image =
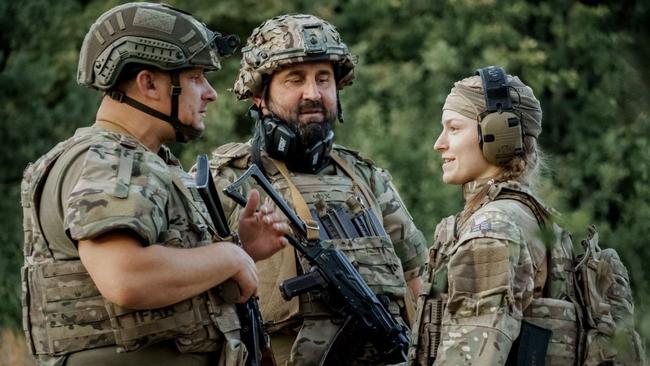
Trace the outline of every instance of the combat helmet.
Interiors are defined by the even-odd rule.
[[[222,35],[209,29],[190,14],[167,5],[143,2],[120,4],[101,15],[91,27],[86,35],[81,48],[77,76],[77,82],[82,85],[106,92],[110,97],[170,123],[175,127],[177,134],[177,140],[182,142],[198,136],[196,131],[182,124],[178,119],[178,97],[181,92],[179,78],[180,70],[193,67],[202,67],[207,71],[220,70],[220,58],[231,55],[239,45],[239,38],[234,35]],[[170,72],[172,79],[172,115],[166,115],[134,100],[115,87],[127,65],[136,65],[149,66]]]
[[[262,95],[264,79],[263,75],[271,75],[282,66],[294,63],[310,61],[332,61],[337,79],[337,88],[341,89],[350,84],[354,78],[353,72],[356,62],[356,57],[350,53],[346,44],[342,42],[339,33],[332,24],[316,16],[303,14],[292,14],[279,16],[269,19],[254,29],[245,46],[242,50],[243,57],[241,62],[239,75],[233,89],[238,98],[242,100],[257,95]]]
[[[79,84],[101,90],[107,90],[113,87],[125,65],[135,63],[152,66],[164,70],[173,70],[199,66],[212,70],[220,70],[220,58],[232,54],[239,43],[234,36],[224,36],[210,30],[203,24],[187,13],[163,4],[140,2],[142,3],[129,3],[115,7],[100,16],[90,28],[81,47],[77,78]]]

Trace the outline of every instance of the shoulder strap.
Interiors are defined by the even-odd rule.
[[[345,159],[338,155],[338,151],[330,156],[353,181],[355,185],[359,187],[366,199],[369,205],[371,204],[372,200],[371,198],[373,197],[368,190],[365,184],[362,183],[357,174],[355,174],[354,170]]]
[[[287,182],[290,190],[292,199],[298,215],[305,223],[307,228],[307,238],[310,240],[316,240],[320,238],[319,231],[319,224],[313,220],[308,206],[301,193],[293,183],[290,177],[289,172],[284,162],[275,159],[269,158],[280,172]]]
[[[90,146],[90,140],[83,139],[79,139],[66,146],[62,146],[61,150],[57,152],[55,156],[46,169],[41,172],[37,182],[38,186],[32,189],[30,199],[34,208],[35,219],[43,238],[47,244],[46,248],[52,259],[54,255],[47,239],[56,236],[59,240],[71,241],[63,232],[58,232],[64,227],[63,223],[64,219],[61,213],[57,211],[54,215],[46,215],[45,219],[41,215],[40,199],[42,194],[58,181],[58,177],[62,175],[62,171],[66,166],[64,159],[70,159],[80,154]],[[31,256],[33,248],[32,243],[25,247],[25,256]],[[49,176],[57,179],[48,180]]]
[[[549,210],[545,207],[533,196],[529,193],[506,187],[500,186],[495,186],[495,191],[491,188],[489,193],[490,199],[495,200],[510,199],[515,200],[525,205],[531,210],[537,221],[540,227],[544,227],[550,215]]]

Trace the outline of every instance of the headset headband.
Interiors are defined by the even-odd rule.
[[[506,74],[503,68],[494,66],[491,66],[479,69],[475,73],[481,77],[484,89],[484,94],[487,108],[485,112],[490,113],[498,111],[512,110],[512,105],[509,93],[509,90],[506,79]]]

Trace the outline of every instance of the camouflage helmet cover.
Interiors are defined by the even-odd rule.
[[[172,70],[190,67],[204,67],[208,70],[220,70],[220,56],[231,54],[234,50],[227,47],[217,47],[217,43],[223,43],[221,35],[211,31],[203,24],[187,13],[163,4],[141,2],[124,4],[113,8],[100,16],[87,33],[81,48],[77,77],[77,82],[82,85],[102,90],[107,90],[113,87],[125,65],[132,63],[148,65],[164,70]]]
[[[332,24],[316,16],[303,14],[292,14],[273,17],[254,29],[245,46],[242,50],[243,56],[241,62],[239,75],[233,89],[239,99],[245,99],[257,95],[261,95],[263,75],[270,75],[283,66],[295,63],[313,61],[333,61],[337,78],[337,87],[341,89],[350,84],[354,78],[353,72],[356,62],[356,57],[350,53],[346,44],[342,42],[339,33]]]

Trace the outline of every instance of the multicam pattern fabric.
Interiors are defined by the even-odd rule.
[[[223,340],[223,331],[238,333],[239,323],[233,305],[217,305],[207,293],[161,309],[137,310],[121,308],[102,297],[80,260],[74,242],[70,240],[52,241],[41,230],[40,220],[47,215],[59,216],[59,229],[65,228],[73,240],[88,239],[109,231],[126,229],[140,237],[143,245],[161,245],[185,248],[201,246],[213,242],[202,215],[206,215],[205,208],[194,188],[193,179],[183,171],[178,162],[164,146],[157,156],[131,137],[95,128],[79,129],[72,138],[63,142],[26,169],[22,186],[22,202],[24,211],[25,263],[23,270],[23,295],[24,325],[31,351],[43,362],[54,360],[56,356],[115,344],[120,351],[134,351],[161,340],[173,340],[180,352],[212,352],[218,350]],[[53,212],[39,212],[40,195],[44,185],[55,185],[58,191],[64,179],[72,179],[72,192],[55,205]],[[82,164],[79,176],[60,175],[47,179],[51,171],[59,171],[56,165],[63,166]],[[192,203],[174,187],[174,175],[180,178],[195,198]]]
[[[312,15],[297,14],[278,16],[268,20],[253,30],[252,34],[248,39],[246,47],[242,48],[243,56],[239,75],[233,89],[236,95],[241,99],[249,98],[254,95],[261,95],[262,81],[262,75],[270,75],[279,68],[289,64],[310,61],[332,61],[339,70],[337,77],[337,87],[341,89],[352,82],[354,76],[353,72],[356,62],[356,57],[349,52],[347,46],[342,42],[339,34],[335,27],[322,19]]]
[[[178,176],[191,191],[195,191],[193,178],[185,173],[166,148],[162,150],[162,157],[148,151],[132,139],[131,144],[122,137],[117,142],[115,138],[91,144],[85,158],[84,167],[80,178],[70,195],[65,207],[65,226],[73,240],[89,238],[118,229],[126,229],[138,235],[146,246],[159,242],[161,233],[167,231],[170,226],[179,232],[181,245],[193,247],[204,245],[212,241],[201,214],[207,216],[207,210],[199,214],[183,195],[172,189],[172,175]],[[195,205],[203,209],[204,205]]]
[[[515,182],[492,184],[486,190],[484,183],[466,185],[466,197],[479,192],[484,194],[482,207],[465,221],[460,221],[464,213],[444,219],[437,227],[435,241],[431,249],[428,268],[423,277],[425,283],[420,296],[409,360],[414,365],[476,364],[503,365],[508,358],[514,339],[518,336],[522,321],[547,329],[550,333],[544,364],[549,365],[645,365],[645,350],[633,323],[634,309],[627,271],[613,249],[599,249],[597,231],[592,227],[588,238],[582,241],[586,253],[580,257],[575,254],[569,232],[553,222],[551,215],[526,189]]]
[[[582,363],[587,366],[609,364],[625,366],[646,365],[646,357],[642,340],[634,328],[634,307],[629,275],[617,252],[611,248],[600,249],[598,231],[592,226],[586,239],[581,242],[585,253],[576,267],[578,272],[579,286],[583,295],[582,302],[584,306],[585,344],[581,359]]]
[[[332,164],[317,175],[297,173],[291,173],[291,179],[308,205],[313,208],[322,205],[340,205],[353,195],[369,206],[382,223],[389,237],[369,237],[350,240],[339,239],[323,241],[324,246],[332,245],[342,250],[355,266],[374,292],[388,296],[391,301],[389,309],[394,315],[399,316],[403,307],[403,299],[406,289],[404,273],[417,272],[424,261],[425,243],[421,232],[417,229],[392,184],[390,175],[355,153],[334,144],[333,153],[338,154],[353,166],[358,177],[367,185],[373,196],[372,202],[367,202],[360,190],[345,173]],[[258,262],[261,284],[258,292],[265,321],[270,321],[274,331],[284,331],[300,322],[303,316],[320,314],[325,322],[334,317],[319,301],[308,296],[301,297],[299,310],[278,311],[275,305],[284,303],[281,298],[277,301],[270,301],[269,297],[278,296],[275,284],[291,276],[278,278],[280,270],[289,261],[266,267],[263,262]],[[239,177],[250,164],[250,144],[229,144],[216,149],[212,156],[211,164],[217,185],[223,188]],[[329,346],[331,339],[323,326],[321,338],[314,339],[309,330],[319,325],[309,326],[305,323],[299,331],[292,350],[289,365],[307,365],[317,363]],[[268,159],[264,158],[263,165],[273,185],[290,205],[292,201],[287,182]],[[241,211],[230,199],[224,199],[224,208],[232,225],[236,224]],[[298,263],[302,271],[309,270],[307,263]],[[255,186],[250,183],[245,189],[245,193]],[[297,274],[297,268],[292,268],[292,275]],[[375,359],[372,364],[382,364]],[[269,289],[264,288],[266,282]],[[292,253],[288,258],[294,258]]]
[[[512,182],[484,191],[485,185],[475,185],[473,191],[465,192],[466,196],[486,191],[485,204],[464,221],[460,222],[454,217],[447,218],[438,226],[434,243],[430,250],[430,258],[421,297],[418,301],[417,340],[409,355],[412,364],[459,365],[503,365],[506,361],[513,342],[518,337],[521,322],[524,316],[523,312],[540,293],[546,278],[546,249],[540,233],[538,220],[533,211],[518,200],[506,199],[494,200],[503,188],[521,192],[522,197],[528,195],[524,188]],[[436,349],[426,351],[435,354],[435,358],[421,353],[423,340],[428,341],[437,330],[428,328],[422,321],[423,307],[429,298],[441,298],[445,300],[439,327],[439,344]]]

